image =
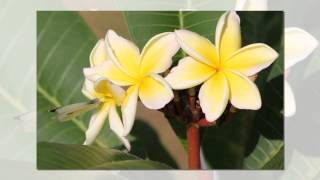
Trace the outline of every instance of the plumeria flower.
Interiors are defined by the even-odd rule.
[[[294,65],[299,62],[303,60],[312,53],[317,46],[318,45],[318,41],[311,35],[307,32],[301,29],[293,27],[289,27],[291,28],[285,28],[285,63],[286,77],[289,69]],[[285,80],[285,110],[284,112],[287,117],[294,115],[296,111],[296,106],[294,94],[291,87],[289,83]]]
[[[199,94],[200,105],[208,121],[212,122],[219,118],[225,110],[229,99],[232,105],[240,109],[250,109],[255,110],[261,108],[261,99],[259,91],[256,86],[248,77],[256,74],[263,69],[267,67],[278,57],[278,53],[266,44],[258,43],[252,44],[241,48],[240,20],[237,14],[233,12],[227,12],[220,17],[216,29],[216,47],[207,39],[193,32],[186,30],[177,30],[175,33],[181,47],[189,56],[180,60],[178,65],[171,70],[166,79],[173,89],[185,89],[193,87],[203,83],[200,89]]]
[[[299,28],[294,27],[285,28],[285,41],[284,45],[285,49],[285,77],[287,77],[288,72],[291,67],[297,63],[305,59],[314,51],[318,44],[318,41],[310,34],[304,30]],[[237,0],[235,8],[237,10],[267,10],[268,8],[267,4],[268,0]],[[294,115],[296,111],[296,106],[294,94],[291,87],[289,83],[285,79],[285,106],[284,115],[288,117]]]
[[[128,150],[130,150],[130,144],[124,135],[124,127],[122,122],[118,114],[117,110],[117,106],[121,105],[122,102],[125,96],[125,91],[120,87],[113,84],[103,77],[96,75],[90,77],[90,80],[86,77],[82,90],[83,94],[92,100],[96,100],[100,103],[99,107],[97,111],[91,118],[88,129],[86,132],[86,139],[84,143],[86,145],[92,144],[105,124],[106,120],[108,116],[109,121],[110,129],[115,132]],[[102,63],[110,61],[108,56],[107,51],[104,40],[99,40],[98,42],[92,51],[90,57],[90,64],[91,68],[97,67],[101,65]],[[83,70],[86,71],[87,67]],[[91,80],[94,79],[94,81]]]
[[[145,106],[151,109],[159,109],[165,106],[173,97],[173,93],[171,88],[167,82],[159,74],[167,70],[172,65],[172,57],[180,48],[173,33],[168,32],[159,34],[151,38],[140,53],[138,48],[133,43],[118,35],[114,31],[109,30],[106,35],[105,42],[111,61],[104,62],[100,67],[88,69],[85,73],[89,76],[96,74],[102,75],[115,84],[122,86],[128,86],[127,92],[122,104],[121,109],[124,127],[124,132],[123,136],[126,136],[131,130],[134,122],[138,97]]]

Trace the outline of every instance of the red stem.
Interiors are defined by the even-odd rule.
[[[187,131],[188,149],[188,155],[189,169],[200,169],[200,152],[199,133],[199,128],[196,124],[192,124],[187,127]]]

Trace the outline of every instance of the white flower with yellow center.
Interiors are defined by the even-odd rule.
[[[106,120],[108,116],[109,121],[110,129],[115,132],[128,150],[130,150],[130,144],[124,135],[124,127],[122,122],[117,112],[117,105],[119,106],[122,102],[125,96],[125,91],[120,87],[113,84],[106,79],[98,75],[90,76],[91,80],[90,80],[86,78],[83,87],[82,91],[85,96],[92,100],[96,100],[100,103],[99,107],[97,111],[91,118],[88,129],[86,132],[86,139],[84,143],[86,145],[92,144],[105,124]],[[107,52],[105,44],[103,40],[99,40],[98,42],[92,51],[90,57],[90,64],[91,68],[97,67],[105,62],[110,61]],[[83,70],[86,71],[87,67]]]
[[[151,38],[147,43],[140,54],[139,50],[133,43],[118,35],[114,31],[109,30],[106,35],[105,41],[108,52],[112,61],[105,62],[99,67],[86,70],[85,73],[88,76],[94,76],[94,74],[99,74],[108,79],[115,84],[122,86],[129,86],[125,97],[121,107],[123,123],[124,125],[124,132],[123,136],[125,136],[131,131],[135,118],[138,96],[145,106],[151,109],[159,109],[165,106],[173,97],[173,93],[171,88],[160,74],[167,70],[172,65],[172,57],[180,48],[173,33],[168,32],[159,34]]]
[[[255,110],[261,108],[261,99],[259,91],[255,84],[247,77],[254,75],[263,69],[267,67],[278,57],[278,53],[265,44],[259,43],[252,44],[241,48],[240,20],[238,16],[235,12],[226,12],[219,20],[216,30],[216,42],[217,48],[207,39],[193,32],[186,30],[178,30],[175,32],[178,41],[181,47],[189,56],[180,60],[178,65],[174,67],[165,79],[167,80],[173,89],[187,89],[198,85],[204,83],[201,87],[199,93],[200,106],[205,114],[207,120],[212,122],[218,119],[224,111],[227,105],[229,98],[232,105],[240,109],[251,109]]]
[[[297,63],[307,58],[315,49],[318,45],[318,41],[310,34],[306,31],[302,29],[295,27],[289,27],[285,29],[285,41],[284,45],[285,49],[285,77],[287,77],[288,72],[291,67]],[[264,10],[264,11],[268,10],[268,0],[236,0],[235,10],[249,10],[247,11]],[[285,81],[285,105],[284,114],[288,117],[294,115],[296,111],[296,106],[294,94],[290,85],[286,79]]]
[[[285,28],[285,68],[286,73],[285,78],[289,72],[289,70],[292,66],[301,61],[307,58],[314,50],[317,46],[318,42],[312,35],[305,31],[299,28],[293,27],[289,27],[291,28]],[[287,117],[294,115],[296,111],[296,106],[294,94],[292,89],[290,85],[286,79],[285,82],[285,110],[284,112]]]

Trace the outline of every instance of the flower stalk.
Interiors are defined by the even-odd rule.
[[[200,152],[199,133],[199,127],[198,125],[194,123],[190,123],[187,127],[187,131],[188,149],[188,159],[189,169],[199,169],[201,168],[200,161]]]

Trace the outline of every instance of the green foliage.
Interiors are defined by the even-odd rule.
[[[198,33],[206,37],[211,40],[214,40],[214,35],[215,27],[217,23],[218,19],[223,12],[215,11],[201,11],[197,12],[193,11],[168,11],[170,12],[162,11],[155,12],[153,11],[126,11],[125,14],[126,20],[128,25],[128,29],[132,39],[138,46],[141,50],[146,43],[150,38],[159,33],[166,32],[172,32],[178,29],[187,29]],[[181,51],[172,59],[174,60],[173,64],[176,64],[179,59],[184,56],[183,52]]]
[[[284,150],[283,141],[281,140],[270,140],[264,137],[265,136],[260,136],[260,138],[256,147],[254,151],[249,156],[244,159],[244,168],[247,169],[283,169],[284,167],[283,156]]]
[[[168,120],[171,126],[174,130],[185,150],[189,149],[188,148],[188,144],[186,134],[186,128],[184,123],[183,125],[183,123],[176,120],[175,118],[171,117],[167,117]]]
[[[158,161],[166,164],[170,166],[170,167],[177,168],[177,165],[173,158],[172,158],[163,146],[159,139],[159,138],[155,131],[147,124],[140,120],[136,120],[133,128],[131,132],[130,133],[132,137],[134,137],[131,143],[132,148],[130,152],[131,153],[144,159],[149,159],[154,161]]]
[[[140,158],[118,150],[104,148],[92,146],[76,145],[67,144],[49,143],[44,142],[42,143],[38,143],[37,164],[38,169],[171,169],[170,167],[164,164],[152,161],[140,159]]]

